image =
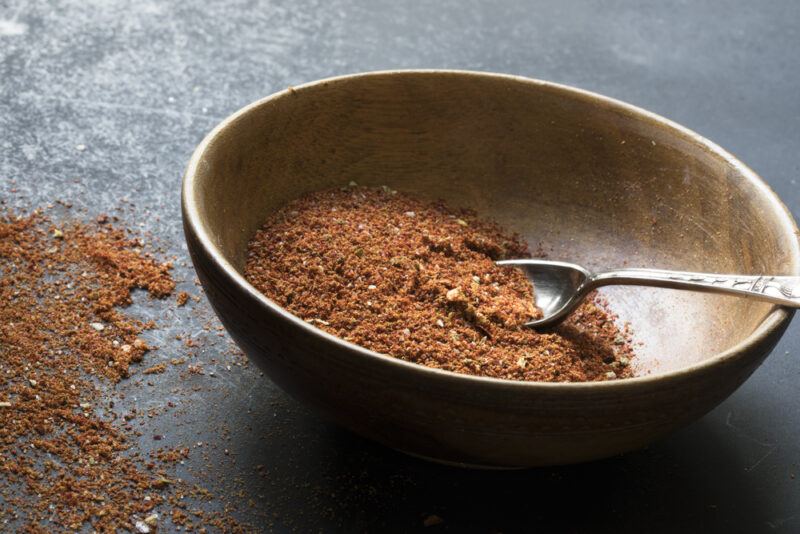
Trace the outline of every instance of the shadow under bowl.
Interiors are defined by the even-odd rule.
[[[285,90],[254,103],[221,122],[196,149],[184,177],[182,205],[187,246],[207,296],[232,337],[275,383],[338,423],[358,433],[408,453],[448,463],[499,468],[563,464],[606,457],[643,446],[706,413],[733,392],[765,358],[790,323],[792,310],[738,298],[651,288],[609,288],[604,292],[621,321],[630,322],[637,339],[636,378],[598,383],[528,383],[459,375],[412,364],[370,351],[334,337],[293,316],[254,289],[242,276],[248,241],[270,213],[304,193],[348,184],[383,185],[430,199],[443,199],[453,207],[469,207],[524,236],[534,248],[541,244],[550,257],[598,269],[628,266],[749,274],[800,275],[800,255],[795,223],[778,198],[758,176],[726,151],[685,128],[634,106],[570,87],[512,76],[458,71],[392,71],[343,76]]]

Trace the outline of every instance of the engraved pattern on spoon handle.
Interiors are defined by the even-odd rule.
[[[751,293],[765,294],[768,289],[775,289],[784,296],[788,298],[793,298],[798,291],[796,285],[792,286],[778,280],[773,276],[717,276],[697,277],[690,275],[676,275],[669,278],[676,280],[708,284],[735,289],[745,290]]]
[[[763,275],[734,275],[642,269],[626,269],[596,274],[593,278],[593,285],[599,286],[612,284],[645,285],[719,293],[725,293],[754,298],[792,307],[800,307],[800,277]]]

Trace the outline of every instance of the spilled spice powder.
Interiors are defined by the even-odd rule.
[[[0,519],[6,526],[15,525],[27,532],[86,531],[109,532],[150,532],[158,529],[160,506],[166,515],[186,506],[181,496],[193,494],[171,478],[166,466],[175,455],[156,456],[156,461],[143,457],[130,440],[123,421],[118,421],[112,402],[101,390],[103,384],[114,383],[128,376],[132,362],[140,362],[150,347],[138,336],[153,325],[129,318],[119,309],[130,304],[132,289],[145,289],[152,297],[163,298],[174,292],[170,263],[161,263],[143,250],[141,241],[99,219],[93,227],[76,223],[58,227],[40,213],[28,216],[0,215]],[[201,524],[214,524],[225,530],[238,530],[234,521],[219,514],[200,520]],[[197,525],[197,518],[186,524]]]
[[[520,269],[496,266],[495,260],[530,257],[529,249],[521,238],[477,217],[473,211],[448,209],[442,202],[431,203],[388,189],[350,187],[313,193],[300,198],[272,215],[250,242],[245,277],[269,298],[318,328],[372,350],[426,366],[466,374],[516,380],[557,382],[598,381],[633,376],[629,363],[633,355],[629,333],[615,325],[615,318],[604,300],[595,293],[551,333],[540,333],[521,325],[541,314],[534,304],[534,289]]]
[[[189,295],[186,291],[182,291],[177,294],[176,301],[177,306],[181,307],[186,305],[189,299]]]

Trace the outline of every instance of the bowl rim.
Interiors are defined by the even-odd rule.
[[[732,154],[707,138],[667,118],[634,105],[590,91],[563,84],[516,75],[482,71],[450,69],[397,69],[362,72],[329,77],[286,88],[246,105],[224,119],[207,134],[193,152],[183,176],[181,203],[184,227],[191,232],[207,257],[233,284],[263,307],[311,335],[367,358],[376,358],[384,363],[412,373],[422,374],[433,379],[491,388],[496,387],[554,391],[595,392],[637,388],[659,382],[681,379],[724,364],[744,355],[790,321],[795,310],[773,304],[767,316],[749,336],[732,347],[694,364],[662,373],[658,372],[624,379],[594,382],[545,382],[523,381],[462,374],[409,362],[359,346],[315,327],[291,313],[261,293],[244,278],[212,241],[202,221],[195,199],[195,177],[207,149],[219,135],[254,109],[304,89],[368,77],[417,76],[457,76],[495,79],[549,88],[573,97],[605,105],[677,131],[703,146],[724,160],[763,194],[779,218],[784,235],[793,235],[791,255],[793,272],[789,275],[800,275],[800,233],[791,213],[771,187],[756,173]]]

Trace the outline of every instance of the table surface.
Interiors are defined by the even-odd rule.
[[[514,73],[578,86],[642,106],[690,127],[737,154],[765,178],[795,214],[800,216],[800,97],[800,4],[791,0],[766,2],[658,1],[446,1],[430,2],[329,0],[305,1],[164,2],[159,0],[78,2],[0,1],[0,198],[23,211],[61,199],[73,203],[76,217],[121,211],[132,227],[153,233],[169,255],[176,254],[179,288],[200,296],[183,242],[179,206],[180,176],[194,146],[219,120],[249,102],[290,85],[338,74],[393,68],[459,68]],[[174,398],[182,407],[170,416],[147,420],[141,447],[152,447],[152,432],[166,435],[159,445],[201,441],[214,469],[206,469],[202,454],[193,454],[180,473],[235,501],[252,497],[254,506],[242,506],[240,517],[265,530],[388,531],[632,531],[673,532],[679,529],[730,532],[800,532],[800,402],[798,398],[800,331],[793,325],[768,360],[734,395],[703,419],[640,452],[586,465],[515,472],[466,471],[428,464],[377,446],[324,422],[281,392],[253,367],[231,366],[230,341],[201,327],[214,317],[204,299],[186,308],[166,310],[139,298],[134,313],[156,316],[162,328],[149,334],[160,349],[149,355],[151,364],[187,351],[173,336],[186,332],[202,344],[194,357],[205,365],[207,374],[178,379],[177,371],[154,377],[152,386],[130,379],[117,387],[142,408],[159,407]],[[425,529],[423,519],[434,513],[445,523]]]

